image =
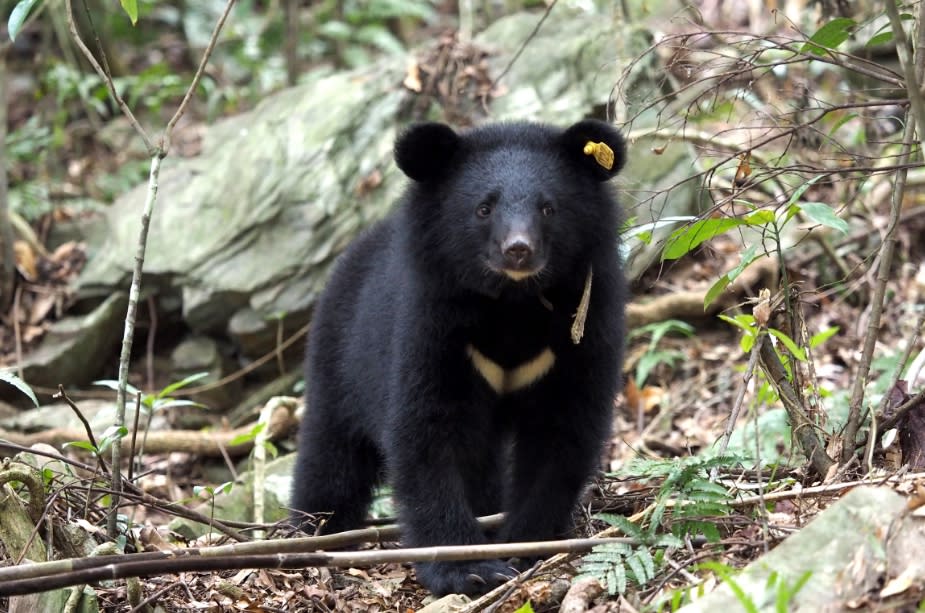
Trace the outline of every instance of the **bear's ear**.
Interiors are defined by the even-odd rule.
[[[602,121],[588,119],[577,123],[568,128],[561,136],[561,142],[567,157],[586,169],[599,181],[606,181],[615,176],[626,162],[626,150],[624,138],[617,129]]]
[[[452,160],[461,142],[460,136],[450,127],[441,123],[428,122],[415,124],[406,129],[396,141],[394,154],[397,165],[409,178],[421,182],[433,181],[440,178]]]

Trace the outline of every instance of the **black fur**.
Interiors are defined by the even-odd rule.
[[[502,542],[559,538],[569,531],[571,510],[588,479],[598,468],[602,447],[608,439],[622,360],[625,292],[616,239],[622,217],[605,181],[615,175],[626,161],[622,136],[607,124],[587,119],[565,130],[531,123],[494,124],[458,134],[442,124],[419,124],[406,131],[395,144],[397,165],[413,180],[397,210],[356,241],[340,259],[314,314],[307,358],[308,411],[301,427],[292,506],[298,512],[332,511],[327,533],[361,526],[378,479],[386,474],[397,501],[405,546],[486,543],[474,517],[504,509],[508,515],[496,538]],[[483,592],[512,572],[503,561],[487,561],[417,564],[418,579],[435,594]],[[550,348],[555,357],[552,368],[529,385],[500,394],[474,366],[473,349],[508,373]],[[589,269],[594,273],[584,337],[577,345],[569,337]],[[607,143],[617,157],[608,170],[583,150],[588,141]]]

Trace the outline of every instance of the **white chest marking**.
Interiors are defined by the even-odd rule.
[[[492,360],[486,357],[470,344],[465,348],[475,368],[494,391],[500,395],[511,393],[524,388],[536,382],[550,371],[555,361],[555,354],[547,347],[533,358],[514,368],[506,370]]]

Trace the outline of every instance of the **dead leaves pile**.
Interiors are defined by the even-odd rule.
[[[85,244],[77,242],[68,242],[61,245],[52,252],[48,252],[40,245],[17,239],[14,244],[14,250],[17,274],[17,284],[14,303],[9,312],[0,315],[3,324],[0,328],[0,366],[15,363],[17,354],[22,353],[39,341],[52,323],[61,317],[72,300],[73,294],[69,284],[82,269],[87,260]]]

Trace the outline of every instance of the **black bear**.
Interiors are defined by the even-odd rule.
[[[625,284],[618,249],[621,214],[606,181],[616,175],[625,161],[625,143],[618,130],[598,120],[584,120],[565,129],[530,123],[499,123],[458,133],[442,123],[421,123],[408,128],[395,143],[396,164],[412,181],[396,210],[353,243],[339,260],[314,313],[306,362],[307,416],[302,422],[291,504],[299,521],[302,512],[333,512],[323,530],[333,532],[361,526],[375,486],[384,475],[393,489],[405,546],[478,544],[488,542],[475,517],[504,510],[507,516],[492,540],[504,542],[553,539],[568,534],[574,505],[590,476],[597,470],[612,421],[612,405],[620,377],[624,335]],[[508,563],[492,561],[418,563],[417,579],[435,594],[484,592],[512,574]]]

